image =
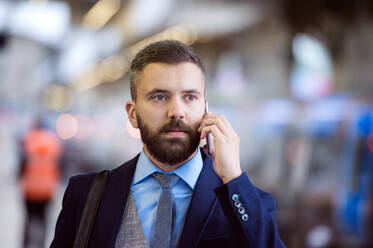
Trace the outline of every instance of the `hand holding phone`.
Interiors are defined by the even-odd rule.
[[[221,179],[223,183],[226,183],[241,175],[242,171],[240,167],[240,155],[239,157],[240,144],[239,137],[225,117],[220,114],[213,114],[208,112],[208,104],[205,99],[205,115],[203,118],[201,125],[198,129],[201,134],[201,139],[206,139],[207,148],[204,149],[212,160],[214,169],[217,174]]]

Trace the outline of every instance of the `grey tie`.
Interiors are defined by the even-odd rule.
[[[153,175],[160,185],[162,189],[162,192],[158,203],[157,210],[157,214],[156,218],[154,235],[152,243],[150,248],[167,248],[172,246],[172,239],[174,231],[175,219],[175,209],[173,197],[172,192],[172,188],[180,179],[179,177],[173,174],[167,174],[155,173]]]

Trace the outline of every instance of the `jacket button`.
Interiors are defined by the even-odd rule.
[[[239,198],[238,194],[233,194],[232,197],[233,202],[234,201],[238,201]]]
[[[246,214],[243,214],[241,218],[242,218],[242,220],[246,222],[249,218],[250,217]]]
[[[242,205],[240,201],[235,201],[234,204],[236,208],[240,208]]]
[[[239,207],[238,210],[238,211],[240,214],[244,214],[245,213],[245,209],[243,207]]]

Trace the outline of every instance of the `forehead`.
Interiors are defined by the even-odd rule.
[[[204,75],[200,68],[196,65],[190,62],[185,62],[176,64],[158,63],[151,63],[147,65],[139,75],[137,82],[137,89],[138,93],[145,93],[155,88],[163,89],[174,92],[187,90],[194,89],[198,90],[202,94],[204,94]]]

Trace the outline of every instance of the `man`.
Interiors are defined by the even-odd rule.
[[[23,196],[25,201],[26,215],[24,230],[24,234],[23,247],[28,247],[35,246],[40,247],[44,246],[46,226],[46,211],[48,206],[55,196],[59,184],[60,174],[59,162],[62,154],[62,144],[56,134],[44,127],[41,121],[37,121],[30,131],[28,131],[22,140],[22,155],[20,167],[20,181],[23,192]],[[39,232],[31,231],[39,228]]]
[[[239,138],[224,116],[205,113],[205,81],[203,67],[199,58],[192,48],[182,43],[168,40],[150,44],[137,54],[131,65],[130,76],[132,101],[127,102],[126,107],[129,120],[134,128],[139,128],[144,146],[142,152],[133,159],[110,172],[109,180],[100,205],[90,241],[90,247],[285,247],[280,239],[274,218],[275,204],[271,195],[253,186],[245,173],[241,171],[239,153]],[[51,247],[71,247],[77,229],[87,193],[95,173],[71,178],[64,197],[62,210],[57,222],[55,236]],[[211,158],[198,148],[200,141],[206,138],[209,133],[213,138],[213,145],[210,154]]]

